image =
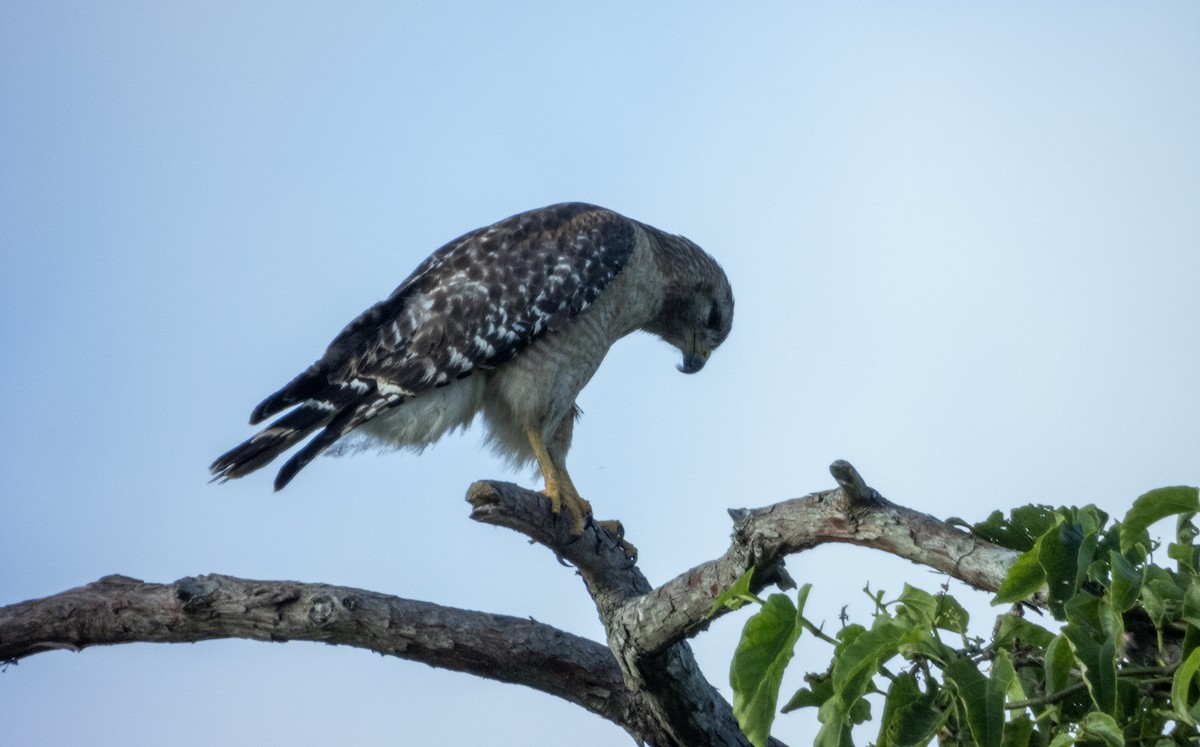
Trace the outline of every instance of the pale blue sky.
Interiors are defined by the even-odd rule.
[[[674,351],[645,336],[619,343],[585,394],[571,464],[574,480],[603,516],[622,519],[652,582],[722,553],[730,529],[725,507],[761,505],[830,486],[829,461],[848,458],[889,498],[933,513],[974,519],[1022,502],[1095,503],[1114,512],[1156,485],[1200,482],[1200,323],[1200,6],[1193,3],[824,4],[636,3],[7,3],[0,7],[0,379],[0,604],[45,595],[115,572],[159,582],[207,572],[348,584],[417,599],[531,617],[602,640],[592,607],[576,577],[517,535],[469,522],[462,493],[474,478],[515,478],[468,433],[422,454],[321,459],[278,495],[267,471],[225,486],[207,485],[206,464],[247,435],[249,409],[313,360],[347,320],[388,293],[431,250],[458,234],[521,210],[569,199],[596,202],[697,241],[725,264],[739,302],[733,335],[700,376],[678,375]],[[343,648],[214,641],[190,646],[132,646],[36,656],[0,675],[0,719],[6,744],[374,742],[501,745],[623,745],[624,732],[577,708],[536,693]],[[792,575],[816,583],[809,609],[833,624],[842,604],[861,617],[870,610],[858,588],[940,583],[920,568],[860,549],[836,547],[794,558]],[[743,617],[729,616],[694,644],[707,675],[721,686]],[[780,719],[777,734],[797,745],[812,739],[812,713]],[[803,641],[797,663],[823,666],[825,648]],[[978,631],[991,629],[986,599],[977,598]]]

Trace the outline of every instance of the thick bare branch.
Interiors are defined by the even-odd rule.
[[[629,728],[632,700],[610,651],[603,645],[530,620],[445,607],[347,587],[285,581],[257,581],[217,575],[184,578],[170,584],[153,584],[122,576],[108,576],[90,584],[48,597],[0,607],[0,660],[15,660],[45,651],[134,642],[182,643],[221,638],[244,638],[268,641],[303,640],[353,646],[509,683],[525,685],[567,700]]]
[[[631,600],[642,597],[653,588],[633,562],[628,559],[618,540],[590,522],[581,537],[571,538],[565,521],[560,521],[550,510],[548,498],[510,483],[478,482],[469,489],[467,499],[473,505],[472,518],[486,523],[511,528],[544,545],[577,568],[592,595],[629,689],[639,695],[640,705],[649,722],[649,742],[659,746],[750,745],[736,723],[731,707],[703,676],[687,643],[681,641],[650,656],[640,656],[637,648],[629,645],[628,637],[638,626],[627,628],[616,615]]]
[[[996,590],[1018,553],[974,537],[927,514],[890,503],[872,489],[850,463],[840,460],[829,467],[840,487],[756,509],[734,509],[735,529],[731,545],[721,557],[697,566],[655,589],[649,589],[642,574],[625,561],[618,545],[599,528],[591,527],[573,543],[564,526],[558,526],[544,496],[504,483],[477,483],[471,491],[475,519],[520,530],[575,565],[595,597],[597,607],[625,669],[709,627],[707,615],[716,596],[752,567],[757,568],[752,586],[755,592],[773,583],[787,587],[793,583],[782,567],[785,556],[829,542],[858,544],[887,552],[945,573],[979,589]]]
[[[711,621],[706,617],[716,596],[752,567],[758,568],[751,587],[756,591],[776,581],[784,556],[830,542],[849,543],[877,549],[934,569],[982,590],[996,590],[1019,553],[979,539],[924,513],[890,503],[866,484],[851,464],[840,460],[830,467],[841,487],[756,509],[736,511],[732,544],[723,556],[685,572],[650,593],[629,601],[618,614],[621,624],[631,629],[630,643],[646,656],[705,629]]]
[[[756,509],[731,511],[736,524],[731,546],[721,557],[694,568],[654,590],[627,554],[621,539],[591,522],[580,537],[570,537],[568,524],[552,513],[546,496],[507,483],[477,482],[467,494],[476,520],[513,529],[546,546],[579,570],[607,632],[608,647],[529,620],[449,608],[360,590],[317,584],[251,581],[216,575],[186,578],[165,586],[114,576],[50,597],[0,608],[0,660],[15,659],[48,650],[137,641],[188,642],[229,636],[265,640],[309,640],[357,647],[534,688],[568,700],[623,726],[635,739],[655,745],[747,745],[728,704],[703,677],[685,640],[706,627],[712,600],[751,567],[757,569],[751,588],[792,584],[783,567],[784,556],[828,542],[852,543],[882,550],[941,571],[978,588],[996,590],[1018,553],[982,541],[930,516],[886,501],[846,462],[830,466],[840,488]]]
[[[484,523],[512,529],[549,548],[561,559],[575,567],[583,579],[602,617],[619,608],[629,600],[648,592],[653,588],[637,567],[635,560],[628,558],[620,540],[592,521],[587,522],[581,537],[571,537],[568,521],[551,512],[549,498],[511,483],[481,480],[468,489],[467,499],[472,506],[471,518]]]

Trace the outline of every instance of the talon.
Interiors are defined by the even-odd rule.
[[[586,518],[591,518],[591,507],[589,503],[580,497],[572,485],[569,491],[560,490],[560,496],[562,504],[570,514],[571,521],[570,528],[571,537],[578,537],[582,535]]]
[[[578,537],[582,535],[585,523],[592,515],[591,505],[581,497],[568,479],[561,481],[550,481],[544,493],[550,498],[552,511],[557,515],[562,515],[564,507],[570,516],[570,533],[572,537]]]
[[[618,520],[604,520],[602,521],[595,521],[596,525],[612,537],[628,559],[636,561],[638,554],[637,547],[625,540],[625,531],[622,523]]]
[[[594,523],[598,526],[617,539],[624,540],[625,531],[622,523],[618,520],[599,520]]]

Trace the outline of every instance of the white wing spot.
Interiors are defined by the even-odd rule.
[[[471,364],[470,360],[463,355],[454,347],[448,348],[449,355],[449,359],[447,364],[449,368],[456,369],[460,371],[467,370]]]
[[[391,382],[377,378],[376,383],[379,392],[386,397],[393,397],[391,396],[402,397],[410,393],[401,387]]]
[[[353,389],[356,393],[361,394],[366,393],[370,388],[367,383],[360,379],[353,379],[341,383],[341,386]]]
[[[424,364],[421,379],[424,382],[429,382],[434,379],[438,372],[436,365],[431,361],[427,359]]]
[[[410,328],[418,329],[431,319],[434,300],[431,295],[422,293],[413,295],[405,309]],[[394,331],[399,342],[399,331],[397,327]]]
[[[473,341],[476,349],[487,358],[495,354],[495,349],[487,340],[477,334]]]

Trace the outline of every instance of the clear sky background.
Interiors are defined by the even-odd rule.
[[[514,533],[469,522],[464,490],[475,478],[538,479],[508,472],[469,431],[419,455],[368,455],[316,461],[284,493],[271,493],[272,469],[226,485],[207,484],[209,461],[250,434],[249,409],[315,359],[348,319],[387,294],[434,248],[465,231],[527,209],[565,200],[592,201],[697,241],[725,265],[738,301],[733,334],[700,376],[676,373],[677,353],[646,335],[620,342],[585,393],[570,462],[574,479],[602,516],[621,518],[653,583],[721,554],[729,539],[728,506],[758,506],[832,486],[828,463],[847,458],[890,499],[938,515],[972,519],[1025,502],[1088,503],[1119,513],[1140,493],[1165,484],[1200,484],[1200,84],[1200,5],[1193,3],[521,3],[4,2],[0,15],[0,605],[51,594],[116,572],[159,583],[208,572],[344,584],[440,603],[529,617],[602,641],[592,604],[574,574]],[[346,648],[233,641],[174,646],[137,645],[38,655],[0,674],[0,741],[16,745],[371,743],[596,746],[628,743],[617,726],[542,694]],[[788,561],[793,576],[815,584],[809,611],[832,626],[843,604],[861,622],[871,609],[860,589],[940,584],[927,570],[862,548],[826,548]],[[693,644],[707,675],[722,688],[744,615],[727,616]],[[784,696],[829,659],[825,646],[803,640]],[[776,734],[796,745],[812,740],[814,712],[780,717]],[[994,612],[976,595],[976,631],[987,633]]]

